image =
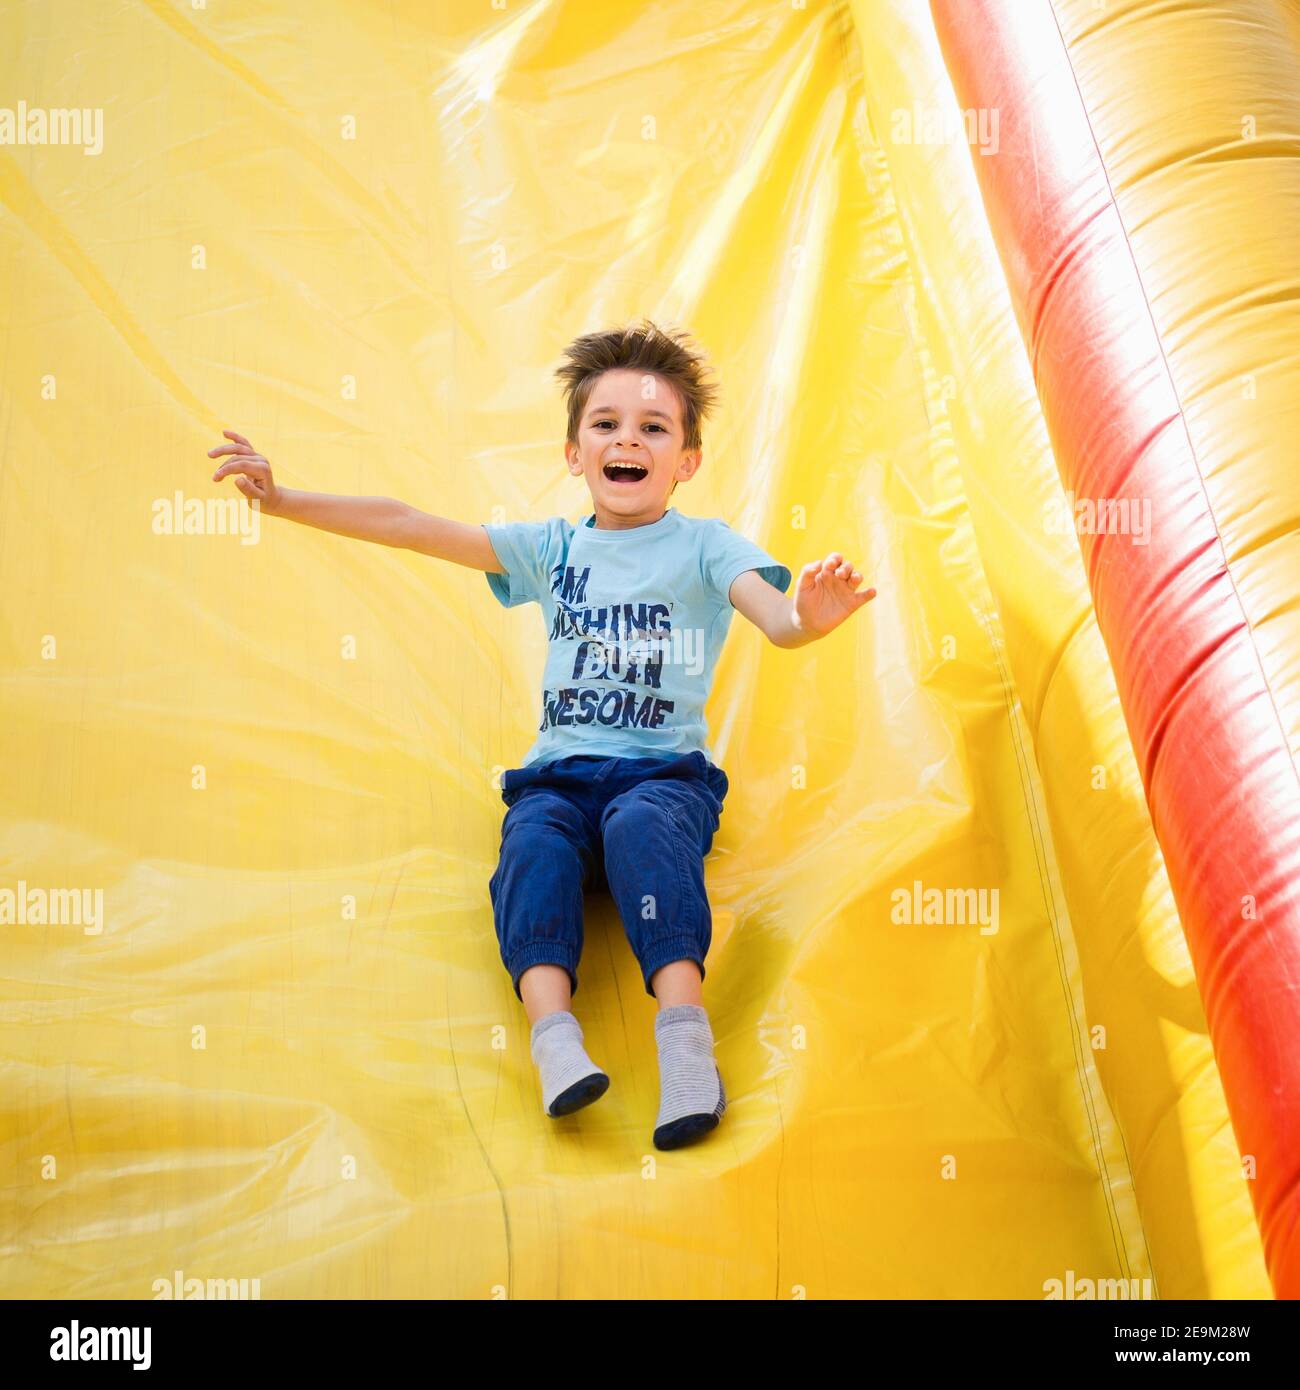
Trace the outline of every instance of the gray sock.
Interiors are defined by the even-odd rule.
[[[659,1011],[654,1026],[659,1058],[661,1099],[653,1141],[658,1149],[672,1149],[688,1143],[715,1128],[726,1108],[726,1095],[714,1057],[712,1032],[706,1011],[697,1005],[678,1005]]]
[[[556,1117],[569,1114],[598,1099],[609,1088],[609,1077],[591,1062],[583,1047],[583,1033],[577,1018],[569,1011],[557,1011],[537,1021],[531,1029],[531,1054],[541,1076],[544,1110],[549,1116]]]

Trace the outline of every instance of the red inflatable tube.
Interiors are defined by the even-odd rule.
[[[1084,534],[1080,538],[1091,590],[1199,985],[1235,1134],[1244,1159],[1255,1161],[1251,1192],[1276,1296],[1300,1297],[1300,779],[1233,580],[1164,351],[1049,0],[930,0],[959,107],[999,112],[1000,152],[974,160],[992,229],[1027,347],[1064,487],[1078,498],[1150,508],[1149,544],[1134,544],[1126,533]]]

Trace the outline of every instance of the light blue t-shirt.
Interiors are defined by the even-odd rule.
[[[712,763],[704,712],[716,663],[733,614],[728,588],[740,573],[755,568],[783,594],[791,582],[791,571],[720,519],[687,517],[670,507],[657,522],[627,529],[595,529],[593,513],[576,525],[563,518],[484,526],[505,573],[485,572],[490,588],[504,607],[538,601],[549,638],[537,737],[520,766],[581,754],[608,757],[680,756],[699,749]]]

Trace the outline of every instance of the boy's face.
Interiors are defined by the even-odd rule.
[[[702,450],[683,451],[684,433],[680,399],[671,384],[652,375],[621,368],[603,373],[594,385],[579,424],[577,446],[566,442],[566,458],[571,474],[584,477],[592,495],[598,528],[624,528],[652,523],[662,518],[673,483],[690,478],[702,463]]]

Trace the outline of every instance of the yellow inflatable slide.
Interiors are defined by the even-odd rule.
[[[261,1298],[962,1298],[1294,1296],[1299,1291],[1300,673],[1300,472],[1300,15],[1289,0],[1204,8],[1142,0],[830,0],[561,4],[69,5],[6,8],[0,141],[0,580],[2,584],[0,1291],[5,1297],[158,1298],[232,1282]],[[505,611],[475,571],[261,517],[210,478],[223,428],[249,436],[291,488],[391,497],[470,523],[581,516],[589,497],[565,468],[556,357],[575,335],[642,316],[689,331],[715,364],[722,397],[679,510],[725,520],[793,569],[841,549],[880,593],[850,625],[805,649],[781,650],[734,621],[708,706],[712,745],[731,787],[706,874],[714,922],[705,993],[730,1108],[715,1134],[677,1153],[655,1151],[655,1016],[610,897],[592,893],[576,1011],[613,1084],[601,1103],[560,1121],[542,1114],[526,1019],[499,958],[487,887],[500,848],[501,778],[532,741],[546,636],[531,605]]]

